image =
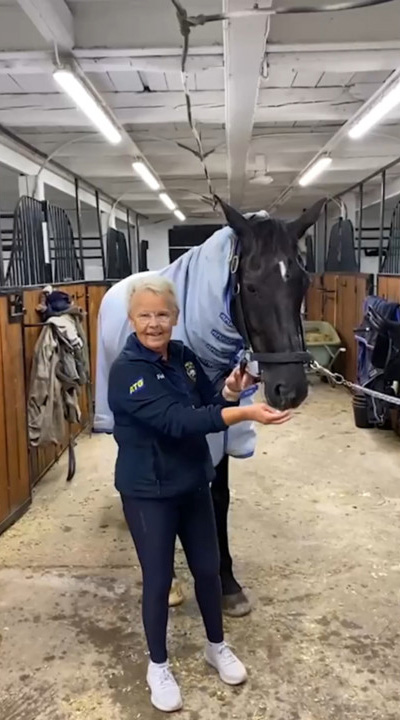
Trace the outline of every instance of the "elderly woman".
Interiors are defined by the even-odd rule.
[[[121,495],[124,514],[136,548],[143,575],[143,620],[150,656],[147,677],[153,705],[161,711],[171,712],[182,708],[181,692],[168,666],[166,642],[168,598],[172,580],[176,537],[180,538],[195,585],[195,592],[207,635],[205,659],[219,674],[222,681],[231,685],[243,684],[247,677],[245,667],[224,642],[218,546],[210,488],[214,473],[206,438],[206,434],[224,431],[229,426],[249,419],[265,424],[282,423],[289,419],[289,414],[277,412],[263,403],[244,408],[237,406],[240,393],[251,381],[236,369],[227,379],[221,395],[216,393],[194,354],[180,342],[170,340],[178,318],[178,310],[173,284],[160,276],[140,280],[129,289],[128,314],[135,332],[128,338],[125,348],[112,366],[109,381],[109,404],[114,416],[114,435],[119,447],[114,480]]]

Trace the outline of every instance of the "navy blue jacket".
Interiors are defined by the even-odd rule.
[[[180,342],[171,341],[168,350],[168,361],[164,361],[160,355],[144,347],[133,333],[128,339],[124,349],[113,364],[110,372],[108,394],[109,405],[114,417],[114,436],[119,447],[115,473],[116,488],[123,494],[140,497],[170,497],[185,493],[210,483],[215,475],[206,438],[206,434],[224,431],[227,427],[222,418],[221,408],[230,405],[215,390],[193,353]]]

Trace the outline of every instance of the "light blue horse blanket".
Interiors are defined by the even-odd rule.
[[[243,340],[232,323],[230,312],[230,303],[232,294],[230,264],[232,254],[236,241],[236,235],[229,226],[214,233],[202,246],[193,248],[167,267],[159,271],[142,273],[125,278],[109,289],[102,301],[99,313],[98,326],[96,388],[94,428],[96,432],[112,432],[114,420],[107,401],[109,371],[113,362],[122,350],[129,335],[132,331],[127,314],[128,291],[134,279],[158,274],[164,276],[174,283],[180,310],[178,325],[174,328],[173,339],[180,340],[195,353],[210,379],[218,389],[223,380],[240,361],[244,351]],[[250,457],[255,451],[255,432],[253,423],[244,422],[218,434],[207,436],[214,467],[218,464],[225,454],[240,458]],[[255,387],[242,394],[240,404],[252,403]],[[257,364],[251,364],[249,370],[254,376],[258,375]],[[265,217],[268,213],[260,212]]]

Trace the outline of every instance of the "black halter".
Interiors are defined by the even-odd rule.
[[[232,245],[232,249],[230,263],[230,276],[234,306],[235,320],[235,325],[244,342],[244,357],[240,367],[244,370],[248,362],[253,361],[257,362],[263,365],[278,364],[308,364],[312,361],[312,356],[306,349],[303,327],[301,321],[299,325],[299,337],[301,350],[290,352],[278,352],[256,353],[253,352],[242,305],[241,290],[239,279],[239,270],[240,260],[239,241],[237,237]]]

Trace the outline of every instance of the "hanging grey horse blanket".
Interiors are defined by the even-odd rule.
[[[173,333],[173,339],[180,340],[195,353],[212,382],[218,388],[229,373],[238,363],[243,355],[244,343],[233,324],[230,315],[231,288],[230,259],[236,239],[234,231],[228,226],[214,233],[202,246],[192,248],[172,264],[160,271],[140,273],[140,277],[161,274],[174,283],[180,309],[179,322]],[[94,429],[98,432],[112,432],[114,421],[107,400],[109,371],[112,364],[123,348],[128,336],[132,331],[127,315],[128,289],[136,276],[132,275],[113,286],[106,294],[101,304],[98,323],[96,391]],[[218,464],[225,454],[242,458],[251,457],[255,448],[255,433],[253,423],[246,422],[230,428],[225,432],[207,437],[214,466]],[[251,404],[256,388],[251,388],[241,396],[241,404]],[[254,375],[258,375],[258,369],[254,367],[250,369]],[[262,216],[269,216],[262,211]]]

